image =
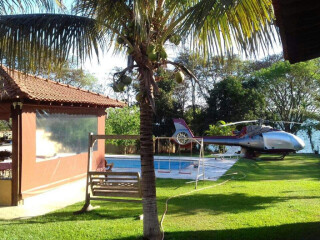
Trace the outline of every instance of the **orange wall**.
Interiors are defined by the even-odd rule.
[[[87,153],[82,153],[77,155],[51,160],[40,162],[36,162],[36,112],[30,107],[24,107],[22,115],[22,165],[21,188],[22,195],[28,190],[34,190],[43,187],[51,187],[63,184],[67,181],[74,180],[75,177],[84,177],[87,170]],[[100,165],[101,167],[104,163],[104,142],[101,140],[98,144],[98,150],[94,152],[94,156],[92,165],[92,169],[95,170]],[[105,116],[98,116],[98,134],[104,134],[105,130]]]

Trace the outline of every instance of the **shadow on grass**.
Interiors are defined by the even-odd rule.
[[[190,239],[204,239],[227,240],[288,240],[320,240],[320,222],[312,222],[310,223],[301,223],[289,224],[277,226],[265,227],[253,228],[233,229],[205,231],[193,231],[169,232],[165,234],[165,239],[169,240],[178,239],[182,239],[186,240]]]
[[[17,219],[12,221],[4,220],[0,220],[1,225],[6,225],[18,224],[16,225],[27,224],[42,223],[42,224],[54,222],[79,221],[102,220],[111,220],[127,218],[128,219],[138,219],[138,216],[142,214],[142,204],[126,203],[115,203],[95,201],[91,201],[91,204],[96,207],[96,206],[100,206],[100,207],[89,212],[81,214],[75,215],[74,212],[80,210],[83,206],[85,202],[75,204],[71,206],[62,209],[42,216],[33,217],[28,219]]]
[[[200,194],[190,195],[172,199],[169,206],[170,210],[170,214],[177,214],[181,216],[196,214],[202,211],[209,212],[213,215],[218,215],[224,213],[238,213],[263,209],[265,209],[271,206],[275,203],[282,202],[294,199],[314,199],[319,197],[314,196],[302,197],[304,196],[275,197],[248,196],[244,194],[238,194],[214,194],[210,195],[206,194]],[[26,224],[43,223],[71,221],[111,220],[127,218],[128,219],[135,219],[139,222],[138,217],[142,212],[142,206],[138,204],[128,203],[113,203],[92,201],[93,206],[101,205],[101,207],[90,212],[78,215],[73,214],[74,211],[81,209],[82,205],[81,203],[63,209],[63,211],[59,211],[47,214],[43,216],[35,217],[30,219],[15,221],[0,221],[1,225],[10,224]],[[164,204],[164,201],[159,201],[159,206]]]
[[[165,232],[165,240],[212,240],[210,239],[217,240],[320,240],[320,222],[311,222],[309,223],[300,223],[288,224],[276,226],[265,227],[251,228],[234,229],[214,230],[192,231],[187,231]],[[136,238],[129,237],[127,238],[120,238],[120,240],[138,239]]]
[[[235,213],[248,212],[267,208],[271,206],[275,203],[282,202],[294,199],[316,199],[320,197],[316,196],[307,196],[273,197],[249,196],[243,194],[239,194],[236,193],[232,194],[214,194],[210,195],[206,194],[198,194],[181,197],[171,200],[169,206],[170,210],[170,214],[189,215],[195,214],[202,211],[209,212],[213,215],[218,215],[224,213]]]

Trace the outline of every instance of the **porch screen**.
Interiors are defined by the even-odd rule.
[[[87,152],[88,148],[88,134],[91,132],[97,135],[98,125],[98,120],[97,116],[91,115],[75,115],[56,113],[50,113],[50,111],[42,110],[37,110],[36,115],[36,156],[37,162],[42,161],[75,155],[83,152]],[[97,145],[95,145],[95,150],[97,150]]]

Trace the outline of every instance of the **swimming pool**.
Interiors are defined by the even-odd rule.
[[[160,169],[163,170],[169,169],[174,170],[184,169],[188,167],[194,163],[191,161],[184,161],[170,160],[172,161],[166,160],[155,160],[154,162],[156,171]],[[114,164],[114,168],[141,168],[141,161],[138,159],[124,159],[126,158],[121,159],[117,158],[118,159],[106,157],[106,159],[108,163],[112,163]]]

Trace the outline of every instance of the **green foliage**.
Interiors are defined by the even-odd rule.
[[[308,137],[310,142],[312,152],[317,151],[319,150],[317,149],[315,149],[316,141],[320,139],[313,139],[315,135],[314,136],[315,132],[320,130],[320,122],[311,118],[304,122],[304,123],[300,128],[300,130],[304,130]]]
[[[0,131],[11,131],[11,121],[9,122],[4,120],[0,120]]]
[[[95,20],[77,15],[57,14],[20,14],[18,15],[1,15],[0,23],[0,27],[2,34],[0,38],[0,44],[1,52],[0,56],[1,60],[5,59],[10,68],[18,68],[25,71],[34,70],[46,65],[49,70],[51,66],[59,66],[72,56],[72,60],[77,63],[84,63],[85,59],[91,58],[93,54],[98,55],[98,47],[103,41],[103,36],[100,31],[96,26]],[[40,2],[43,0],[35,0],[33,2]]]
[[[140,135],[140,110],[136,105],[131,107],[117,108],[108,108],[108,117],[106,121],[105,131],[106,135]],[[119,146],[128,146],[133,145],[137,142],[134,140],[112,140],[110,142]]]
[[[320,74],[319,72],[320,60],[316,59],[307,62],[299,63],[292,65],[286,61],[280,61],[273,64],[270,67],[257,71],[249,81],[250,82],[255,82],[256,90],[263,94],[267,103],[267,113],[275,120],[295,122],[304,122],[309,116],[318,112],[319,108],[317,101],[320,95],[318,90],[320,87]],[[300,129],[301,125],[285,124],[279,124],[280,128],[289,132],[295,133]]]
[[[205,131],[206,135],[211,136],[231,136],[233,131],[235,130],[234,126],[222,126],[220,125],[225,125],[227,123],[221,120],[215,124],[209,125],[209,130]]]
[[[121,68],[117,67],[115,67],[112,71],[107,77],[110,84],[108,84],[113,90],[115,94],[115,98],[117,99],[125,102],[130,106],[137,104],[136,99],[136,97],[139,92],[139,87],[138,72],[135,70],[131,72],[126,72],[125,74],[123,73]],[[142,99],[142,93],[140,96],[141,96]],[[119,91],[122,90],[124,91]]]
[[[271,40],[274,34],[272,22],[274,17],[271,0],[233,1],[160,1],[143,1],[139,0],[127,1],[110,1],[97,2],[93,5],[91,1],[79,1],[75,6],[77,12],[85,14],[97,20],[101,24],[110,39],[116,42],[119,37],[123,38],[124,43],[114,45],[119,51],[123,50],[125,45],[132,49],[137,50],[136,46],[141,46],[141,44],[146,42],[150,45],[161,46],[171,38],[171,41],[178,45],[181,39],[187,39],[189,35],[196,44],[190,45],[194,50],[205,55],[209,53],[221,54],[230,51],[235,47],[242,51],[251,52],[255,49],[264,48],[271,44]],[[231,39],[236,40],[237,44],[231,41]],[[261,42],[254,41],[259,38]],[[261,31],[258,36],[257,31]]]
[[[190,128],[192,129],[194,134],[198,136],[202,136],[207,128],[208,127],[206,119],[206,113],[204,108],[200,106],[196,106],[194,110],[192,107],[189,107],[184,114],[183,117],[187,123],[188,123]]]
[[[88,90],[92,90],[96,88],[98,81],[98,80],[94,75],[90,74],[82,69],[77,69],[76,66],[69,65],[65,65],[62,69],[55,70],[55,75],[51,78],[56,81],[76,87],[83,88]]]
[[[22,0],[24,1],[18,0],[1,0],[0,9],[0,14],[11,14],[22,11],[22,12],[35,10],[36,8],[41,9],[53,10],[55,6],[53,5],[54,1],[50,0]],[[57,0],[54,2],[62,8],[64,8],[64,5],[63,5],[61,0]]]
[[[221,120],[214,125],[209,125],[209,130],[206,130],[205,133],[206,135],[211,136],[231,136],[236,127],[232,126],[222,126],[220,125],[225,125],[227,123]],[[219,152],[225,152],[225,146],[223,146],[219,145]]]
[[[231,122],[253,118],[261,117],[264,111],[265,104],[263,95],[254,89],[246,88],[243,83],[242,79],[235,77],[228,77],[215,84],[213,89],[208,93],[210,94],[207,100],[208,107],[207,112],[207,118],[212,122],[218,121],[219,119],[223,119],[228,122]]]
[[[159,127],[155,127],[153,131],[154,135],[159,136],[170,136],[173,134],[173,130],[172,118],[176,118],[183,117],[177,109],[177,101],[174,96],[174,92],[176,88],[177,84],[173,79],[173,72],[169,70],[165,70],[161,67],[157,72],[157,78],[162,79],[158,83],[159,91],[159,95],[155,98],[156,107],[156,111],[154,117],[154,122],[161,125]]]

